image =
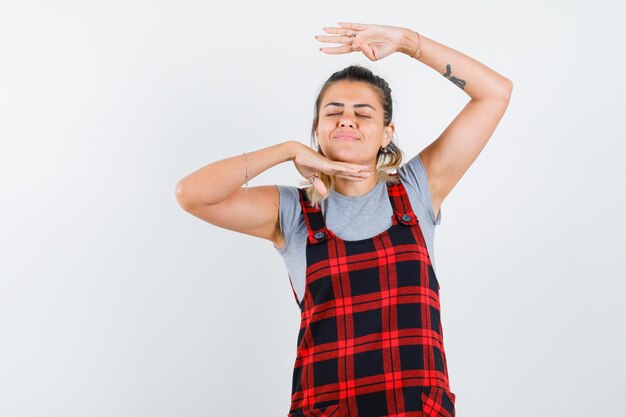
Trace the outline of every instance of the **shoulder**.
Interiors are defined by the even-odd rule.
[[[424,204],[427,209],[430,219],[433,224],[439,225],[441,218],[441,208],[436,219],[432,203],[432,198],[427,175],[425,168],[419,154],[416,154],[397,169],[398,175],[404,184],[409,186],[417,195],[420,201]]]
[[[429,184],[424,184],[423,181],[426,180],[426,172],[423,164],[418,154],[417,154],[399,167],[397,169],[398,176],[402,179],[403,182],[408,184],[416,189],[421,194],[424,190],[424,186]]]
[[[278,187],[280,202],[281,210],[288,211],[295,209],[300,209],[300,199],[299,188],[295,186],[283,185],[276,185],[277,189]]]
[[[404,182],[409,182],[413,186],[420,187],[420,181],[423,180],[426,174],[426,170],[424,169],[424,165],[418,154],[416,154],[413,157],[400,166],[399,166],[397,170],[400,177]]]
[[[279,224],[284,239],[285,245],[280,248],[276,247],[279,251],[283,252],[289,243],[291,236],[298,226],[302,219],[302,212],[299,193],[299,188],[295,186],[281,185],[276,185],[279,192]]]

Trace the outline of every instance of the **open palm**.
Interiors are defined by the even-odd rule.
[[[332,47],[325,47],[321,48],[322,51],[330,54],[342,54],[361,51],[369,59],[373,61],[379,60],[397,51],[403,36],[405,28],[400,27],[359,23],[341,22],[337,23],[342,27],[325,27],[324,30],[329,33],[334,34],[336,36],[322,35],[314,37],[322,42],[331,43],[338,43],[343,45]]]

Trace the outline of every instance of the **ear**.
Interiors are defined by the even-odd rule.
[[[390,122],[389,126],[384,127],[384,134],[383,147],[385,147],[391,142],[393,134],[395,131],[395,126],[394,122]]]

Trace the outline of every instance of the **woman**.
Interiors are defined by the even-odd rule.
[[[301,327],[298,335],[289,417],[328,416],[455,416],[455,395],[450,389],[440,313],[439,289],[432,258],[433,227],[440,222],[440,205],[484,147],[507,108],[512,89],[511,81],[471,58],[407,28],[340,22],[337,28],[324,28],[330,35],[315,37],[321,41],[342,44],[319,49],[332,55],[359,51],[374,62],[394,52],[406,54],[439,72],[472,97],[468,104],[435,141],[402,165],[402,152],[392,140],[393,132],[391,91],[386,82],[361,66],[351,66],[332,75],[323,86],[316,101],[312,133],[313,150],[297,141],[290,141],[211,163],[178,182],[176,198],[186,211],[214,225],[270,240],[285,259],[294,296],[301,310]],[[247,188],[247,181],[269,168],[289,160],[306,180],[304,188],[274,185]]]

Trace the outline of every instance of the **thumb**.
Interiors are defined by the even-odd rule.
[[[325,183],[318,178],[315,180],[313,184],[315,189],[321,194],[325,197],[327,196],[327,190],[325,185],[323,184]]]
[[[369,46],[367,43],[365,43],[359,42],[359,46],[361,50],[370,60],[374,61],[378,60],[377,59],[373,51]]]

